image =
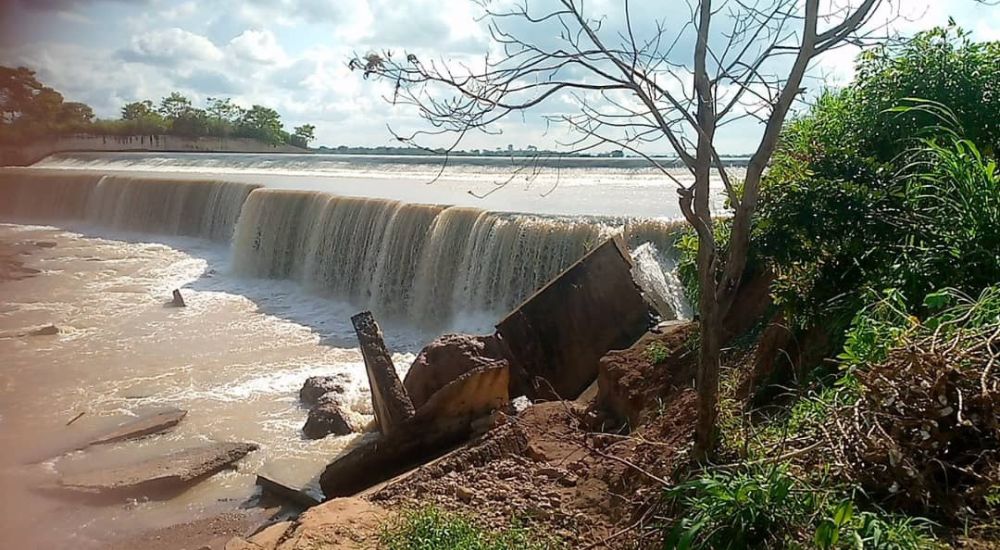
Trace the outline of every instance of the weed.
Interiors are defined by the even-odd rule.
[[[563,547],[560,543],[539,534],[517,523],[508,528],[497,530],[482,529],[465,516],[458,514],[446,512],[434,507],[426,507],[403,512],[394,520],[383,527],[379,537],[380,547],[391,550],[554,550]]]

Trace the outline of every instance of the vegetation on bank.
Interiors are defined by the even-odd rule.
[[[691,472],[690,480],[666,491],[665,537],[669,548],[946,548],[968,540],[991,541],[1000,533],[1000,376],[997,363],[1000,353],[1000,183],[997,158],[1000,142],[1000,43],[975,43],[957,27],[922,32],[907,43],[869,51],[859,59],[856,82],[844,89],[824,93],[807,114],[787,124],[762,189],[748,274],[767,271],[774,275],[772,310],[756,334],[770,324],[788,327],[794,352],[774,358],[784,366],[766,373],[749,395],[739,393],[759,363],[758,338],[744,338],[732,345],[724,388],[719,457],[728,467]],[[682,276],[690,296],[698,295],[694,262],[697,239],[681,238]]]
[[[443,511],[433,506],[403,512],[383,527],[379,537],[380,547],[390,550],[556,550],[563,547],[558,543],[528,528],[516,525],[498,530],[488,530],[476,525],[470,518],[457,514]]]
[[[112,135],[117,136],[168,134],[185,137],[252,138],[272,145],[287,144],[305,148],[314,138],[315,125],[307,124],[295,127],[291,133],[284,129],[280,114],[274,109],[261,105],[243,108],[228,98],[209,98],[204,108],[195,107],[191,100],[178,92],[174,92],[155,103],[151,100],[136,101],[123,105],[120,119],[97,119],[91,107],[83,103],[64,101],[62,94],[38,81],[34,71],[25,67],[15,68],[0,66],[0,142],[19,143],[47,137],[80,134]]]

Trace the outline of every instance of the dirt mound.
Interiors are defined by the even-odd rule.
[[[493,527],[507,524],[514,518],[532,523],[574,545],[598,543],[597,547],[642,546],[642,529],[622,529],[640,523],[663,483],[684,459],[694,426],[694,393],[683,389],[667,396],[664,409],[631,437],[589,431],[586,407],[566,401],[535,404],[519,415],[499,418],[500,425],[469,445],[375,492],[371,500],[390,508],[435,504],[445,509],[474,515],[477,522]]]

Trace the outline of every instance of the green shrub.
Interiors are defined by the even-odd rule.
[[[1000,185],[993,160],[1000,142],[1000,43],[973,43],[964,31],[950,26],[921,33],[905,44],[872,50],[859,58],[856,82],[842,90],[823,94],[808,114],[786,125],[763,185],[753,235],[754,249],[777,276],[772,290],[777,304],[785,308],[789,322],[800,329],[821,322],[836,339],[866,301],[868,289],[899,288],[907,298],[918,299],[932,289],[948,285],[973,294],[1000,277],[1000,264],[995,244],[1000,236]],[[948,107],[949,124],[962,139],[925,140],[929,131],[940,129],[942,108],[913,108],[921,103]]]
[[[858,511],[852,499],[833,489],[809,484],[791,475],[787,467],[780,465],[756,465],[737,471],[722,471],[704,474],[667,491],[667,498],[681,514],[667,529],[664,542],[665,548],[679,550],[697,548],[728,550],[756,548],[843,548],[920,549],[941,547],[932,534],[929,523],[922,519],[888,515],[879,511]]]
[[[560,544],[549,538],[543,536],[517,524],[505,529],[495,530],[485,530],[476,525],[468,518],[459,514],[449,513],[433,507],[427,507],[404,512],[384,527],[379,535],[380,547],[390,550],[547,550],[561,548]]]

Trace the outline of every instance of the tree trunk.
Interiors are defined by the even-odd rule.
[[[714,296],[715,284],[714,273],[710,271],[702,271],[700,284],[701,288],[700,307],[700,338],[699,361],[696,379],[696,387],[698,395],[695,440],[693,459],[698,462],[708,461],[714,447],[716,431],[716,421],[718,414],[718,403],[720,358],[721,318]]]

